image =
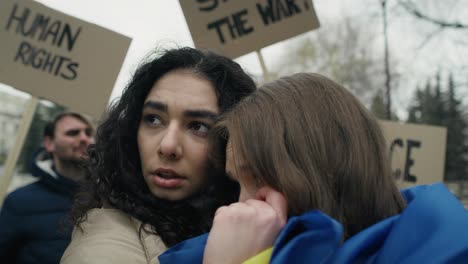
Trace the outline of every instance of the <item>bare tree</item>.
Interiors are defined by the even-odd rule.
[[[365,25],[361,25],[351,18],[346,18],[342,21],[326,22],[321,23],[327,25],[326,29],[321,29],[308,34],[303,37],[299,40],[286,45],[284,53],[277,67],[271,70],[273,77],[307,71],[317,72],[325,75],[337,81],[349,89],[365,103],[369,105],[373,97],[382,86],[383,69],[381,61],[372,50],[372,43],[376,35]]]
[[[468,24],[463,23],[458,21],[452,21],[440,19],[431,16],[425,13],[421,10],[411,1],[407,1],[399,0],[398,3],[408,12],[414,16],[420,19],[431,23],[440,27],[441,28],[463,29],[468,29]]]
[[[392,115],[391,108],[391,83],[390,64],[389,59],[388,34],[387,11],[387,0],[381,0],[382,11],[383,23],[384,45],[384,60],[385,78],[385,82],[386,108],[386,118],[390,120]]]

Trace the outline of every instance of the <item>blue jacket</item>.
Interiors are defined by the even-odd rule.
[[[341,242],[343,231],[341,224],[328,216],[316,210],[311,211],[300,216],[290,218],[288,222],[276,239],[270,263],[420,263],[468,263],[468,213],[460,202],[442,184],[415,187],[401,191],[408,204],[402,213],[386,219],[369,227],[342,243]],[[159,258],[161,264],[174,263],[202,263],[203,253],[207,238],[207,234],[182,242],[162,254]]]
[[[59,263],[62,255],[70,241],[72,228],[65,219],[71,208],[73,195],[76,189],[76,183],[59,175],[53,168],[51,159],[40,160],[40,152],[32,167],[33,175],[39,177],[39,181],[33,183],[18,189],[9,194],[5,200],[0,212],[0,263]]]

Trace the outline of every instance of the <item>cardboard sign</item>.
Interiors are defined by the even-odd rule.
[[[99,117],[107,106],[108,100],[132,39],[109,30],[62,13],[30,0],[1,0],[0,5],[0,82],[7,84],[38,97],[47,99],[66,106],[73,110]]]
[[[447,129],[443,127],[409,124],[401,124],[397,122],[381,121],[380,122],[390,150],[390,156],[392,164],[392,172],[400,188],[423,184],[429,184],[443,181],[445,161]]]
[[[228,57],[234,58],[308,31],[318,28],[319,23],[311,0],[179,0],[196,47],[213,50]]]

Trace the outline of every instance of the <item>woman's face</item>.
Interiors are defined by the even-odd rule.
[[[142,112],[142,118],[139,126],[137,138],[143,177],[153,195],[160,198],[173,201],[187,198],[201,190],[208,180],[205,172],[208,158],[207,150],[208,144],[208,132],[215,123],[219,112],[215,90],[212,84],[207,80],[187,70],[176,70],[166,74],[155,83],[145,100]]]
[[[237,154],[239,153],[233,149],[233,143],[229,139],[226,149],[226,173],[229,177],[238,182],[240,186],[240,190],[239,201],[243,202],[249,199],[255,199],[257,191],[259,187],[250,167],[240,155]]]

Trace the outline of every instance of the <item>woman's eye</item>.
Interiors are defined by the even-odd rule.
[[[189,128],[194,131],[198,134],[203,135],[205,135],[209,132],[210,128],[211,127],[201,122],[192,122]]]
[[[152,126],[157,126],[162,124],[162,122],[160,116],[152,114],[150,115],[145,115],[143,118],[144,122],[149,125]]]

